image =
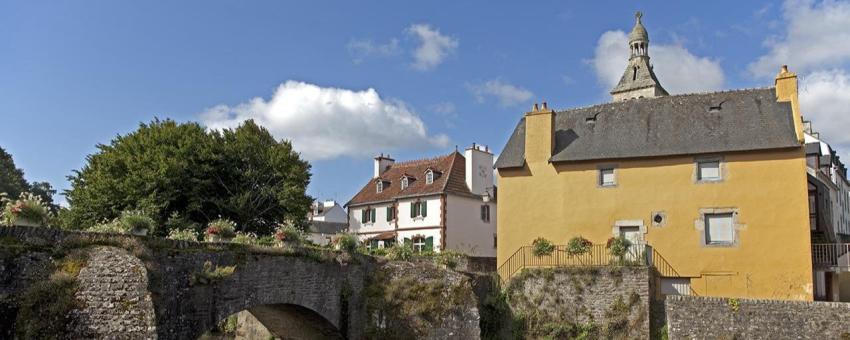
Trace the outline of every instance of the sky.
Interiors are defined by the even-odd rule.
[[[281,139],[288,139],[312,166],[313,177],[308,192],[313,197],[347,202],[372,176],[372,158],[379,153],[389,154],[398,161],[440,155],[475,143],[487,145],[498,155],[523,113],[534,103],[545,101],[558,110],[610,101],[608,93],[625,69],[628,53],[626,36],[634,24],[634,11],[644,11],[643,22],[650,35],[650,57],[662,85],[672,94],[770,86],[782,63],[799,74],[802,112],[824,139],[850,161],[850,1],[797,1],[775,2],[743,1],[545,1],[523,2],[481,1],[194,1],[0,1],[0,145],[10,153],[29,181],[48,181],[61,191],[70,188],[66,177],[84,165],[87,156],[119,134],[127,134],[155,118],[199,122],[211,129],[232,127],[252,118]]]

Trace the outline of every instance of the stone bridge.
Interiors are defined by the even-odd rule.
[[[123,235],[99,234],[27,227],[0,227],[0,333],[0,338],[39,338],[57,332],[79,338],[195,339],[232,314],[248,310],[276,336],[287,339],[436,338],[478,339],[479,335],[477,303],[468,278],[462,274],[431,265],[380,261],[368,256],[300,247],[275,248],[229,244],[212,244]]]

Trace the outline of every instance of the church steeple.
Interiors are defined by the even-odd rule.
[[[618,101],[639,98],[645,98],[668,95],[667,91],[663,88],[654,73],[652,66],[649,62],[649,39],[648,34],[641,21],[642,15],[641,11],[635,14],[636,22],[629,36],[629,40],[630,56],[628,65],[618,84],[610,92],[613,101]]]

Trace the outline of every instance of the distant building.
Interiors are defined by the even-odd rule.
[[[649,37],[639,14],[629,38],[630,56],[626,70],[614,89],[609,103],[557,111],[535,104],[520,120],[496,163],[499,175],[498,260],[501,275],[510,276],[528,262],[521,251],[540,236],[565,246],[571,238],[582,236],[600,247],[601,254],[608,239],[621,236],[643,249],[656,270],[661,294],[694,294],[705,296],[767,298],[801,300],[813,300],[813,279],[805,162],[803,123],[799,106],[796,75],[783,66],[775,79],[775,87],[692,94],[669,95],[655,75],[649,56]]]
[[[333,238],[347,229],[348,223],[348,216],[343,207],[333,200],[329,200],[322,202],[314,202],[311,206],[310,212],[308,214],[308,223],[307,238],[315,244],[324,245],[332,242]]]
[[[369,247],[387,247],[400,242],[411,245],[416,251],[433,251],[438,252],[449,249],[463,252],[473,256],[494,257],[496,253],[496,190],[493,179],[493,157],[488,148],[473,144],[463,155],[456,151],[439,157],[397,163],[388,156],[381,155],[375,158],[373,176],[347,204],[349,216],[350,231],[357,234]]]

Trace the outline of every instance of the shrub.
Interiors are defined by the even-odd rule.
[[[414,254],[413,248],[409,245],[397,244],[387,250],[387,258],[391,260],[408,261],[413,258]]]
[[[304,238],[301,231],[290,223],[284,223],[279,226],[275,232],[274,236],[278,241],[285,242],[301,243]]]
[[[20,306],[16,321],[16,333],[18,339],[59,339],[70,332],[69,315],[73,309],[78,308],[78,302],[74,297],[77,287],[76,280],[70,275],[59,272],[51,275],[49,279],[37,282],[25,292],[21,298]]]
[[[532,253],[536,256],[541,257],[539,256],[551,255],[554,251],[555,247],[552,242],[544,238],[540,237],[533,241],[532,246]]]
[[[122,234],[128,231],[122,223],[117,219],[110,221],[105,221],[87,229],[88,231],[100,233],[107,233]]]
[[[206,235],[215,235],[219,236],[223,238],[231,238],[235,236],[235,229],[236,225],[233,221],[226,219],[219,218],[219,219],[214,220],[209,223],[205,232]]]
[[[257,237],[255,233],[249,232],[244,233],[242,232],[237,232],[236,231],[235,236],[231,242],[241,244],[252,245],[257,243]]]
[[[339,236],[336,241],[338,245],[340,250],[351,253],[355,252],[359,243],[358,238],[354,235],[345,233]]]
[[[462,253],[454,251],[446,250],[436,255],[435,259],[434,257],[435,264],[444,266],[450,269],[455,269],[458,265],[461,259],[467,256]]]
[[[236,266],[214,266],[210,261],[206,261],[203,266],[202,270],[200,272],[196,272],[191,278],[190,285],[200,285],[213,283],[219,281],[232,275],[235,270]]]
[[[269,247],[272,247],[276,245],[277,241],[275,237],[270,235],[266,235],[268,236],[263,236],[258,238],[257,241],[257,245]]]
[[[372,249],[368,249],[368,254],[374,256],[386,256],[388,253],[388,248],[370,248]]]
[[[9,226],[26,221],[42,226],[46,225],[52,215],[46,204],[42,201],[41,197],[28,192],[20,193],[19,199],[13,201],[7,198],[3,195],[0,199],[0,204],[4,207],[1,215],[2,219],[2,223]]]
[[[609,239],[606,246],[612,256],[618,259],[622,259],[628,251],[630,243],[623,235],[618,237],[613,237]]]
[[[140,230],[147,230],[150,234],[155,230],[156,226],[156,222],[144,212],[136,210],[132,211],[126,211],[122,212],[119,218],[120,222],[127,231]]]
[[[586,254],[591,251],[592,244],[590,241],[580,236],[578,236],[569,240],[567,246],[566,252],[570,255],[581,255]]]
[[[186,229],[195,230],[200,230],[200,225],[179,214],[176,210],[169,215],[169,216],[164,225],[165,229],[169,231],[169,235],[172,230],[188,230]]]
[[[193,241],[198,242],[198,234],[195,230],[191,229],[171,229],[167,237],[169,239],[178,240]]]

